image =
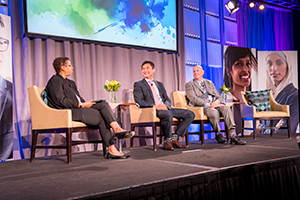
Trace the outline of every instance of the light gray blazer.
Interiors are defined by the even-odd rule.
[[[205,93],[201,88],[197,80],[194,79],[186,83],[185,87],[186,95],[189,100],[189,106],[198,107],[203,107],[208,103],[204,100],[205,96]],[[206,87],[207,93],[213,96],[213,101],[219,100],[221,102],[219,103],[224,103],[223,99],[221,98],[212,81],[211,81],[207,79],[203,79]]]

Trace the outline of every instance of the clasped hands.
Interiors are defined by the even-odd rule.
[[[209,104],[210,109],[211,108],[214,108],[222,106],[224,106],[224,104],[219,102],[220,101],[215,101]]]
[[[155,108],[157,110],[168,110],[167,106],[164,104],[156,104],[158,105],[154,105],[153,108]]]

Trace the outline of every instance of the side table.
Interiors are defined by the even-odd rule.
[[[120,126],[122,127],[122,121],[123,123],[122,116],[122,111],[123,111],[127,110],[130,105],[138,105],[135,103],[119,103],[117,106],[117,120]],[[119,139],[118,145],[118,149],[121,153],[123,151],[122,148],[122,139]]]

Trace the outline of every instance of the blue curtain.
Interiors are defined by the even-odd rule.
[[[238,45],[244,47],[257,48],[257,50],[294,50],[293,31],[293,12],[289,10],[275,7],[271,6],[267,6],[264,11],[260,11],[256,8],[250,9],[247,3],[243,3],[240,8],[237,12],[238,32]]]

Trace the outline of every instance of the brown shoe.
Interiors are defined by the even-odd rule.
[[[174,149],[172,145],[171,141],[167,141],[164,143],[164,147],[162,147],[166,150],[174,150]]]
[[[173,140],[175,141],[171,141],[173,142],[171,143],[173,147],[180,148],[188,148],[185,146],[179,145],[181,144],[177,141],[179,140]]]

